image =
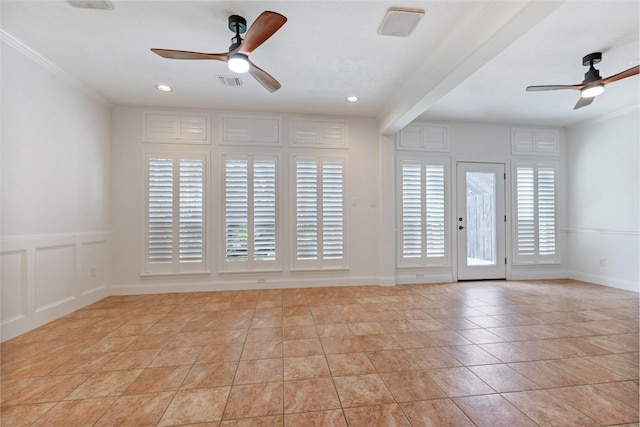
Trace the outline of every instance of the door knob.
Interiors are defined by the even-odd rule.
[[[463,230],[464,228],[465,227],[461,225],[457,228],[460,230]]]

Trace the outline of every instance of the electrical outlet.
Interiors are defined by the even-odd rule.
[[[97,271],[96,266],[91,266],[91,277],[96,277],[97,273]]]
[[[601,267],[605,267],[606,263],[606,262],[605,258],[600,258],[599,261],[599,266]]]
[[[257,280],[257,284],[259,285],[263,285],[266,284],[266,279],[262,278],[261,278]]]
[[[424,273],[416,273],[416,278],[423,278],[425,277]]]

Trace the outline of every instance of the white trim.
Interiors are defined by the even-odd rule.
[[[188,283],[130,284],[115,285],[111,287],[111,295],[128,295],[185,292],[210,291],[275,289],[300,288],[355,286],[377,286],[381,285],[379,278],[374,276],[360,276],[358,277],[315,277],[301,278],[297,277],[281,278],[257,277],[225,281],[208,281]],[[261,278],[265,281],[258,282]],[[388,282],[385,286],[389,286]]]
[[[613,230],[600,229],[592,228],[565,228],[565,229],[558,230],[563,233],[572,234],[600,234],[617,235],[640,236],[640,231]]]
[[[640,283],[608,276],[585,273],[580,271],[567,271],[567,278],[600,285],[629,291],[637,293],[640,293]]]
[[[28,46],[10,33],[0,27],[0,40],[6,43],[57,77],[69,83],[77,89],[103,105],[110,108],[114,107],[114,103],[97,91],[84,83],[76,77],[61,68]]]

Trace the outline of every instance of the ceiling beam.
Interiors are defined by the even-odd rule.
[[[559,7],[565,1],[541,1],[537,0],[521,1],[497,1],[470,2],[470,10],[461,20],[455,30],[445,36],[436,51],[424,53],[426,59],[389,102],[389,106],[379,115],[380,133],[387,135],[394,134],[425,112],[449,92],[457,86]]]

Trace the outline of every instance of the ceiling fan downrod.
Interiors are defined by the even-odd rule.
[[[241,34],[245,33],[247,29],[246,20],[242,17],[238,15],[229,15],[228,27],[231,31],[235,33],[235,36],[231,38],[232,43],[229,48],[229,51],[232,51],[238,48],[241,44],[243,40]]]
[[[585,78],[583,83],[588,83],[596,80],[600,80],[601,78],[600,74],[598,70],[594,68],[594,64],[601,62],[602,56],[602,52],[596,52],[585,56],[582,63],[583,66],[589,66],[589,70],[585,74]]]

